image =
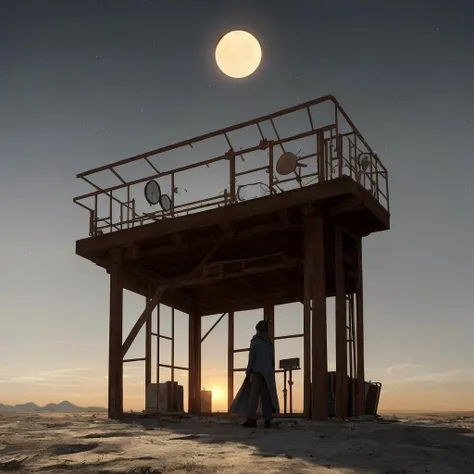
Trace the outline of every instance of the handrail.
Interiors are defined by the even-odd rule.
[[[226,128],[202,135],[78,174],[77,176],[93,187],[92,191],[73,198],[73,202],[88,210],[90,223],[89,235],[94,235],[107,229],[111,232],[159,220],[172,218],[209,208],[226,206],[246,199],[237,193],[240,186],[264,184],[269,194],[281,193],[296,186],[302,187],[343,176],[349,176],[367,190],[384,207],[389,211],[388,172],[378,156],[367,143],[341,106],[333,96],[325,96],[314,100]],[[218,163],[228,162],[228,179],[218,194],[210,193],[192,201],[176,203],[176,178],[180,173]],[[224,137],[229,148],[226,152],[224,141],[218,155],[208,159],[161,171],[148,158],[152,156],[220,136]],[[168,176],[171,183],[171,209],[169,213],[162,210],[150,213],[143,212],[140,201],[136,207],[134,186],[138,184]],[[288,176],[277,176],[274,157],[275,147],[280,147],[283,152],[291,147],[296,150],[301,145],[305,150],[298,160],[309,165]],[[299,111],[306,111],[308,116],[300,133],[288,135],[278,130],[275,119]],[[127,181],[115,168],[143,159],[154,170],[151,175]],[[259,143],[246,143],[245,148],[234,147],[228,133],[254,126],[258,129]],[[330,101],[334,107],[334,116],[328,118],[325,126],[315,129],[314,112],[313,106]],[[87,176],[108,170],[119,180],[118,184],[102,189]],[[260,161],[249,169],[241,168],[239,157],[245,162],[247,154],[257,153]],[[266,120],[273,130],[274,139],[267,139],[264,134],[263,127]],[[361,163],[361,154],[370,156],[368,163]],[[91,205],[87,205],[81,201],[92,198],[95,202]],[[255,178],[259,174],[268,174],[267,178]],[[114,210],[119,207],[120,215],[116,218]],[[262,152],[266,156],[265,163],[261,162]],[[99,217],[99,212],[107,215]],[[318,108],[319,113],[326,111]]]

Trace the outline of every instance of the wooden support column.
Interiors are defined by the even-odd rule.
[[[327,327],[326,304],[325,265],[324,224],[322,215],[305,219],[305,272],[311,283],[307,285],[311,294],[312,334],[311,332],[312,350],[311,372],[312,376],[311,391],[311,417],[315,420],[324,420],[328,418],[327,361]]]
[[[268,323],[269,335],[272,341],[274,340],[274,307],[275,306],[271,305],[269,306],[265,306],[264,309],[264,320]]]
[[[152,316],[153,312],[151,312],[146,322],[145,352],[145,410],[146,408],[146,396],[148,388],[151,385],[152,369]],[[146,300],[147,305],[152,296],[150,291]]]
[[[303,332],[303,345],[304,349],[303,358],[303,375],[304,379],[303,386],[303,412],[305,417],[311,417],[311,408],[312,404],[311,399],[311,300],[312,276],[314,264],[310,247],[312,243],[311,237],[307,229],[305,229],[304,256],[304,289],[303,312],[304,325]]]
[[[199,414],[201,410],[201,398],[200,394],[201,390],[201,318],[199,314],[194,311],[189,314],[189,375],[188,412],[192,414]]]
[[[357,373],[357,388],[358,402],[357,406],[359,415],[365,414],[365,376],[364,353],[364,322],[363,299],[363,281],[362,258],[362,238],[357,239],[357,271],[356,306],[357,313],[356,318],[356,335]]]
[[[156,309],[156,350],[156,412],[159,413],[160,411],[160,399],[159,395],[160,379],[160,332],[160,303],[158,303]]]
[[[339,226],[336,226],[335,233],[335,268],[336,302],[335,328],[336,338],[336,383],[335,406],[335,416],[338,418],[348,418],[348,412],[347,356],[347,326],[346,303],[345,278],[344,248],[343,245],[343,234]]]
[[[233,401],[234,395],[234,311],[229,311],[228,316],[228,367],[227,371],[228,373],[228,410],[230,413],[230,408]]]
[[[119,419],[123,414],[123,364],[122,349],[123,315],[123,274],[120,265],[116,263],[110,271],[110,308],[109,331],[109,359],[108,382],[108,417],[112,419]]]

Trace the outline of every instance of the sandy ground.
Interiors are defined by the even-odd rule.
[[[110,474],[115,473],[247,473],[263,471],[267,473],[376,473],[399,474],[405,473],[474,474],[474,414],[446,416],[409,416],[387,417],[377,420],[314,422],[299,420],[282,420],[278,428],[266,430],[262,427],[252,430],[241,428],[236,420],[221,418],[188,418],[176,419],[128,418],[122,422],[108,421],[104,415],[84,414],[24,414],[0,413],[0,472],[69,472]]]

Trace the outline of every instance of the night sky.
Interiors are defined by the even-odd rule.
[[[201,1],[80,0],[47,1],[3,0],[0,9],[0,207],[2,245],[0,251],[0,403],[71,401],[80,404],[106,404],[108,283],[106,272],[74,255],[75,240],[88,236],[88,214],[72,203],[73,196],[90,191],[74,177],[79,172],[331,93],[338,99],[388,169],[391,195],[392,230],[365,238],[366,376],[385,383],[381,404],[384,409],[474,409],[474,252],[473,187],[474,87],[474,3],[468,0],[385,0]],[[257,37],[263,49],[263,61],[254,76],[234,80],[220,73],[214,61],[214,47],[221,36],[233,29],[245,29]],[[225,323],[203,346],[203,385],[226,388]],[[143,408],[143,365],[127,367],[126,408]],[[277,335],[297,331],[302,324],[301,307],[278,308]],[[259,314],[246,314],[240,319],[236,347],[246,347]],[[125,331],[130,328],[143,307],[143,298],[127,295]],[[187,365],[186,328],[180,324],[184,339],[178,343],[176,364]],[[300,355],[298,342],[277,346],[277,357]],[[334,367],[334,342],[330,339],[329,366]],[[129,354],[143,356],[143,340]],[[221,346],[223,355],[216,362],[215,351]],[[208,317],[203,330],[215,321]]]

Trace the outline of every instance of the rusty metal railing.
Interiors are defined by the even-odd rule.
[[[94,190],[74,198],[74,202],[89,211],[89,235],[94,236],[103,233],[112,232],[209,209],[237,204],[240,200],[255,199],[267,194],[273,195],[292,189],[345,176],[349,176],[371,193],[374,199],[389,211],[388,173],[378,156],[370,147],[334,97],[327,96],[262,117],[158,149],[81,173],[77,177],[90,185]],[[157,180],[162,188],[169,190],[171,205],[169,210],[160,209],[147,212],[143,193],[144,185],[151,180]],[[279,154],[289,151],[297,155],[300,164],[304,165],[288,176],[278,176],[275,168]],[[193,160],[173,168],[168,165],[178,152],[183,153],[200,147],[211,158],[199,161]],[[148,170],[140,178],[126,179],[126,169],[144,163]],[[97,179],[105,174],[116,180],[115,184],[99,185]],[[244,191],[253,185],[260,191],[250,197]],[[212,167],[220,167],[220,173],[212,173]],[[206,183],[200,187],[195,184],[201,179]],[[179,192],[180,188],[185,190],[186,198]],[[231,135],[240,134],[237,139]],[[187,190],[194,187],[188,195]]]

